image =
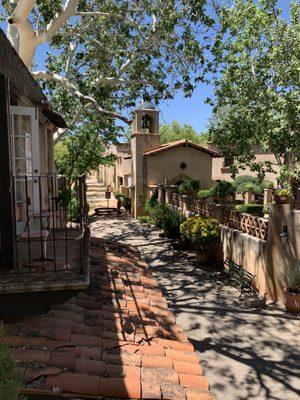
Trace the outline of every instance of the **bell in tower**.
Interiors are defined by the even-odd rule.
[[[140,133],[147,134],[159,134],[159,112],[151,101],[148,95],[143,96],[143,101],[139,109],[136,110],[132,127],[132,134]]]

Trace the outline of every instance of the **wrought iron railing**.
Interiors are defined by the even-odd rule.
[[[84,233],[87,221],[87,210],[85,176],[79,176],[70,183],[65,177],[54,174],[47,174],[43,175],[20,175],[12,177],[12,210],[11,225],[13,234],[9,237],[5,232],[1,232],[0,243],[0,273],[16,273],[62,271],[70,270],[84,273],[83,248]],[[1,213],[6,211],[0,209]]]

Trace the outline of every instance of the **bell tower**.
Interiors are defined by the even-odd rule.
[[[159,123],[159,112],[148,97],[144,97],[141,107],[134,112],[134,117],[132,125],[131,145],[132,161],[132,183],[133,187],[132,200],[132,206],[133,216],[136,217],[143,214],[143,208],[147,193],[147,171],[145,158],[143,154],[148,151],[160,146]]]

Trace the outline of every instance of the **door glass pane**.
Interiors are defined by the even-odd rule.
[[[16,205],[17,209],[16,212],[17,222],[25,221],[26,223],[27,218],[31,216],[33,211],[33,183],[32,179],[24,180],[17,179],[15,182],[15,187]],[[27,215],[28,212],[28,217]]]

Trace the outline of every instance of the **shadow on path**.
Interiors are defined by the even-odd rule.
[[[182,325],[196,349],[200,353],[205,373],[218,400],[245,400],[249,399],[262,400],[298,400],[300,396],[300,319],[285,312],[283,308],[273,303],[264,310],[251,310],[244,305],[237,290],[225,284],[215,272],[207,267],[199,267],[194,253],[175,250],[172,241],[159,237],[159,231],[133,220],[125,219],[110,219],[92,222],[93,234],[103,237],[127,243],[139,248],[159,282],[168,301],[170,307],[177,317],[178,323]]]

